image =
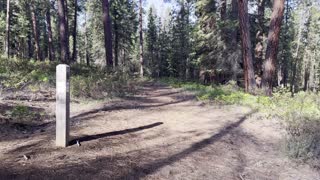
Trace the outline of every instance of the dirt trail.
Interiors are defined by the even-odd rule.
[[[55,130],[53,118],[37,129],[28,134],[20,135],[8,134],[0,136],[0,180],[5,179],[192,179],[225,180],[236,179],[245,180],[254,179],[282,179],[308,179],[313,180],[320,179],[320,174],[306,165],[298,165],[286,158],[281,149],[281,145],[283,133],[277,121],[256,119],[253,111],[245,107],[208,105],[195,101],[192,95],[166,86],[150,84],[140,88],[138,95],[114,102],[95,104],[72,104],[73,115],[72,120],[72,139],[81,141],[81,147],[74,144],[66,148],[56,148],[54,144]],[[54,108],[53,101],[51,104],[46,103],[48,112]],[[29,160],[24,160],[23,155],[31,156]]]

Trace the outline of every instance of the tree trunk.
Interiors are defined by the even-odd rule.
[[[50,13],[51,5],[49,1],[49,6],[46,13],[47,28],[48,34],[48,40],[49,56],[49,60],[52,61],[55,59],[55,54],[53,44],[52,28],[51,23],[51,15]]]
[[[220,11],[221,20],[225,20],[227,16],[227,0],[221,0],[221,4]]]
[[[266,59],[263,65],[264,70],[263,73],[263,80],[262,84],[266,95],[270,96],[272,95],[273,81],[274,74],[278,48],[279,40],[281,25],[283,17],[284,9],[284,4],[285,0],[274,0],[273,9],[273,10],[270,23],[266,53]]]
[[[282,69],[283,75],[283,83],[284,87],[287,87],[288,71],[288,59],[289,59],[286,54],[285,56],[284,53],[283,53],[284,57],[283,55],[283,71]],[[291,0],[287,0],[286,2],[286,6],[285,21],[285,28],[286,26],[285,30],[289,30],[288,19],[289,21],[289,11],[290,13],[289,6],[289,1]],[[283,52],[284,52],[285,52],[285,48],[283,48]],[[287,37],[289,36],[285,36],[285,38]]]
[[[30,5],[30,7],[32,19],[33,34],[35,42],[35,48],[36,60],[42,60],[41,55],[39,40],[38,25],[37,21],[37,17],[35,13],[35,10],[33,5]]]
[[[111,19],[109,9],[109,0],[103,0],[103,19],[104,29],[104,33],[105,39],[104,37],[105,43],[105,47],[106,59],[106,63],[109,68],[112,68],[113,66],[113,62],[112,45],[112,40],[111,23]]]
[[[310,73],[310,65],[311,65],[310,63],[306,63],[304,69],[304,91],[310,90],[309,89],[309,85]]]
[[[69,62],[69,58],[67,52],[68,47],[67,44],[68,43],[67,39],[67,35],[66,31],[67,29],[65,13],[65,4],[64,0],[58,0],[58,5],[59,23],[59,28],[60,40],[61,58],[61,62],[64,63],[68,64]]]
[[[265,32],[264,28],[265,14],[265,8],[266,0],[259,0],[258,3],[258,18],[257,16],[258,24],[258,31],[256,34],[255,56],[255,68],[257,76],[261,77],[262,73],[262,67],[264,56],[264,46]]]
[[[248,1],[246,0],[238,0],[239,12],[239,19],[241,36],[242,46],[242,52],[244,68],[244,72],[245,88],[246,92],[254,93],[256,84],[255,81],[253,63],[252,51],[250,33],[249,25],[248,8]]]
[[[65,14],[66,30],[66,34],[67,40],[66,38],[67,42],[66,44],[67,46],[67,51],[66,51],[69,63],[70,63],[70,59],[69,61],[70,56],[70,52],[69,37],[70,37],[69,30],[69,17],[68,4],[68,0],[65,0],[65,7],[64,5],[65,9]]]
[[[88,30],[87,25],[87,10],[85,10],[85,57],[87,66],[90,66],[90,62],[88,50],[88,41],[87,28]]]
[[[33,49],[32,51],[33,47],[32,42],[32,38],[30,34],[28,33],[27,37],[28,51],[28,58],[31,59],[33,55]]]
[[[140,9],[139,16],[139,30],[140,46],[140,76],[143,77],[144,75],[144,67],[143,69],[144,62],[144,58],[143,53],[144,55],[143,44],[143,16],[142,18],[143,14],[142,0],[139,0]]]
[[[118,66],[119,54],[118,49],[119,51],[119,39],[118,30],[118,26],[117,22],[114,21],[114,37],[115,35],[114,39],[115,38],[114,50],[115,58],[114,56],[115,61],[115,65],[116,67]]]
[[[10,0],[7,0],[7,7],[6,22],[6,31],[5,46],[5,53],[7,56],[8,59],[10,55]]]
[[[300,21],[298,31],[296,48],[295,53],[293,56],[292,66],[293,70],[291,79],[290,90],[293,97],[297,88],[296,87],[297,82],[296,81],[296,77],[299,65],[299,56],[304,53],[300,53],[304,51],[300,49],[304,48],[303,47],[301,44],[303,43],[303,32],[305,19],[309,18],[309,15],[303,16],[304,15],[305,15],[303,11],[300,11],[299,18],[300,16]]]
[[[77,50],[76,52],[77,48],[76,50],[77,42],[77,10],[78,8],[77,3],[78,5],[77,0],[74,0],[75,5],[74,8],[75,8],[74,15],[74,20],[73,35],[73,44],[72,59],[73,62],[76,62]]]

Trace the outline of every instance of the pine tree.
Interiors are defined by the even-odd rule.
[[[143,41],[143,13],[142,0],[139,0],[139,38],[140,48],[139,46],[140,50],[140,77],[143,77],[144,75],[144,56],[143,58],[144,54]]]
[[[109,0],[103,0],[103,19],[104,29],[104,33],[105,39],[104,37],[105,44],[106,62],[107,66],[110,68],[112,68],[113,64],[113,60],[112,45],[112,37],[111,26],[111,22],[110,11]]]
[[[266,59],[263,65],[263,79],[262,84],[266,94],[270,96],[272,93],[273,83],[273,79],[275,71],[275,67],[278,50],[279,38],[280,34],[280,30],[283,18],[284,8],[284,4],[285,0],[274,0],[273,7],[273,12],[271,17],[269,30],[267,47],[266,52]]]
[[[158,52],[157,48],[158,38],[156,21],[157,17],[154,13],[152,8],[149,9],[148,22],[148,28],[146,34],[146,43],[147,49],[146,47],[147,52],[146,53],[148,58],[148,62],[146,63],[145,64],[150,68],[152,76],[154,77],[158,76],[159,72],[158,68],[159,64],[157,57],[157,52]]]
[[[42,58],[41,54],[39,38],[40,38],[39,33],[39,29],[37,17],[36,12],[36,10],[34,6],[35,4],[35,3],[34,1],[32,5],[30,5],[30,9],[32,18],[30,19],[32,19],[33,35],[35,42],[35,48],[36,60],[42,60]]]
[[[244,68],[244,69],[245,91],[253,93],[255,90],[255,86],[256,86],[254,74],[253,64],[253,60],[251,42],[248,12],[248,1],[246,0],[238,0],[239,12],[239,19],[241,35],[242,47],[242,52]]]
[[[10,5],[10,0],[7,0],[7,11],[6,15],[7,13],[6,18],[6,29],[5,44],[5,53],[9,59],[10,53],[10,8],[11,10]]]
[[[78,8],[78,0],[74,0],[74,10],[73,29],[72,35],[73,39],[73,44],[72,59],[73,62],[76,62],[77,58],[77,24]]]
[[[55,52],[53,42],[53,35],[51,21],[51,8],[54,7],[53,4],[55,2],[48,0],[47,3],[46,16],[46,20],[48,35],[48,44],[49,54],[48,52],[49,56],[49,60],[52,61],[55,59]]]
[[[67,37],[68,39],[66,31],[67,27],[68,28],[66,23],[65,4],[64,0],[57,0],[58,4],[59,22],[59,28],[60,38],[61,54],[60,56],[62,64],[63,63],[69,63],[69,59],[67,51],[68,51],[68,49],[67,42],[68,44]]]

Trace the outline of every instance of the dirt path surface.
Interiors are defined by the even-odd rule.
[[[238,179],[242,180],[257,179],[261,180],[276,179],[284,180],[288,179],[315,180],[320,179],[320,173],[306,165],[298,165],[286,158],[280,147],[283,135],[279,122],[270,120],[260,120],[256,118],[253,111],[247,108],[235,106],[225,106],[209,105],[196,101],[192,95],[166,86],[149,84],[141,87],[137,95],[122,100],[106,103],[72,104],[72,124],[71,131],[72,139],[81,141],[81,147],[76,146],[75,141],[67,148],[58,148],[54,146],[55,130],[53,117],[30,131],[20,134],[9,133],[0,135],[0,179],[157,179],[190,179],[227,180]],[[53,110],[54,102],[47,103],[39,102],[33,105],[49,112]],[[31,159],[24,159],[23,154]]]

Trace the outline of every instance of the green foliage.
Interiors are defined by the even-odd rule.
[[[159,71],[159,62],[157,53],[158,51],[158,33],[156,21],[157,17],[154,13],[154,11],[151,7],[149,10],[148,19],[148,28],[146,34],[146,54],[145,52],[147,58],[145,58],[147,61],[148,67],[149,67],[151,72],[150,74],[154,77],[156,77],[158,75]]]
[[[91,69],[91,73],[87,76],[80,75],[76,75],[71,78],[71,94],[75,97],[98,99],[109,97],[115,97],[113,96],[121,97],[131,93],[135,93],[135,88],[133,81],[129,77],[127,73],[123,73],[119,72],[108,74],[103,70],[95,69],[96,70]]]
[[[47,62],[43,62],[23,60],[13,58],[9,60],[5,59],[0,59],[0,74],[1,80],[2,78],[1,85],[5,88],[12,88],[16,89],[20,88],[26,84],[27,83],[35,84],[38,83],[49,83],[53,84],[55,79],[55,67],[56,63]]]
[[[40,120],[38,119],[42,116],[37,112],[33,112],[29,107],[22,105],[19,105],[15,106],[11,109],[6,112],[5,115],[10,118],[13,123],[13,121],[18,122],[28,122],[36,120]]]
[[[10,112],[9,113],[11,117],[24,117],[24,116],[29,114],[29,112],[28,107],[24,106],[20,106],[22,105],[14,107],[12,111]]]
[[[146,68],[146,72],[153,77],[177,77],[185,79],[190,77],[192,67],[192,51],[193,49],[191,43],[193,38],[192,36],[192,32],[194,25],[192,21],[193,2],[189,0],[187,1],[177,1],[177,8],[173,8],[164,20],[161,22],[161,18],[156,16],[153,8],[150,9],[148,15],[148,28],[145,34],[145,42],[146,46],[144,56]]]
[[[320,98],[319,94],[300,92],[294,96],[296,97],[290,98],[289,94],[282,96],[275,96],[273,101],[277,101],[276,106],[282,109],[274,108],[274,113],[281,117],[281,119],[285,119],[285,126],[288,134],[287,139],[287,146],[286,146],[288,154],[292,157],[297,158],[304,160],[308,160],[313,159],[320,158],[320,150],[319,146],[320,140]]]
[[[81,98],[92,98],[96,99],[100,98],[118,96],[123,96],[129,93],[134,93],[136,87],[133,85],[134,79],[126,72],[119,71],[109,72],[102,68],[93,66],[89,67],[81,64],[75,64],[71,66],[71,92],[74,97]],[[26,87],[33,92],[40,90],[40,86],[43,85],[53,88],[55,87],[55,76],[57,63],[48,61],[44,62],[13,59],[8,60],[6,59],[0,59],[0,80],[1,78],[0,87],[7,89],[19,90],[23,87]]]
[[[115,62],[117,62],[121,65],[125,65],[130,64],[134,50],[137,34],[138,23],[136,9],[136,1],[130,0],[115,0],[110,2],[110,13],[112,24],[112,38],[114,57]],[[84,48],[79,49],[80,58],[85,59],[85,54],[88,53],[88,57],[91,61],[101,65],[105,63],[104,35],[103,23],[101,19],[102,15],[102,1],[98,0],[93,0],[91,1],[84,1],[83,5],[85,9],[86,17],[86,25],[85,29],[81,27],[82,31],[81,34],[83,39],[79,41],[83,47]],[[85,44],[84,39],[87,35],[87,45]],[[86,50],[84,46],[88,46]]]
[[[215,0],[200,0],[195,3],[196,10],[196,14],[198,18],[194,32],[195,42],[194,44],[195,48],[194,63],[200,66],[201,69],[206,70],[213,70],[214,72],[218,72],[223,75],[224,79],[222,79],[227,81],[233,79],[234,81],[237,77],[242,75],[242,71],[240,67],[241,59],[240,42],[237,38],[237,34],[239,26],[237,16],[238,18],[238,13],[233,9],[238,9],[237,4],[232,3],[227,5],[230,10],[225,13],[228,18],[222,19],[221,14],[219,14],[219,6],[220,2]],[[236,6],[235,8],[231,6]]]

